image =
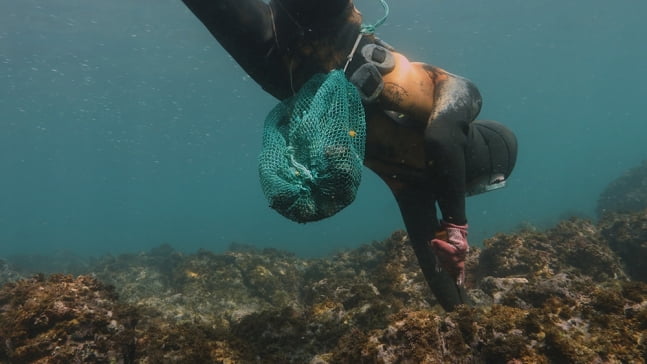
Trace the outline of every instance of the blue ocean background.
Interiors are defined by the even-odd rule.
[[[397,207],[387,187],[367,169],[355,203],[326,221],[301,225],[287,220],[268,207],[260,188],[256,166],[264,117],[276,102],[245,74],[179,0],[0,0],[0,256],[66,251],[85,256],[143,251],[165,243],[187,253],[201,248],[220,252],[234,242],[291,251],[302,256],[319,256],[384,238],[403,226]],[[608,183],[647,157],[647,61],[646,1],[638,0],[600,1],[516,0],[390,0],[391,14],[377,34],[413,60],[425,61],[471,79],[478,85],[485,101],[480,118],[500,120],[516,132],[520,147],[517,166],[507,188],[468,199],[471,244],[477,246],[497,232],[508,232],[529,224],[544,229],[572,215],[595,219],[596,198]],[[383,14],[378,0],[359,0],[355,3],[370,24]]]

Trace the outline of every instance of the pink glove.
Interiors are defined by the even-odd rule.
[[[463,285],[465,277],[465,261],[469,248],[467,237],[467,225],[456,225],[441,220],[441,226],[442,230],[436,234],[436,238],[431,240],[430,244],[436,256],[437,262],[437,268],[441,268],[447,271],[456,281],[457,285]]]

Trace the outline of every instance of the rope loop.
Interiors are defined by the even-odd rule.
[[[390,12],[389,6],[388,5],[385,0],[380,0],[380,2],[384,9],[385,13],[383,17],[378,20],[375,24],[362,24],[360,29],[360,33],[363,34],[374,34],[377,28],[383,24],[386,20]]]

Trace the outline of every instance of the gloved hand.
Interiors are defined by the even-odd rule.
[[[441,221],[441,226],[442,230],[436,234],[436,238],[431,240],[430,244],[436,256],[437,262],[437,266],[447,271],[456,281],[459,286],[463,284],[465,279],[465,261],[469,248],[467,237],[467,225],[457,225],[443,221]]]

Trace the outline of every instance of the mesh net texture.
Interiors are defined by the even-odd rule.
[[[326,75],[317,73],[292,97],[278,104],[268,115],[265,121],[263,135],[263,147],[259,159],[259,172],[262,189],[271,207],[287,218],[302,223],[319,220],[334,215],[353,201],[360,183],[365,148],[366,128],[364,111],[358,91],[346,78],[343,71],[335,70]]]

